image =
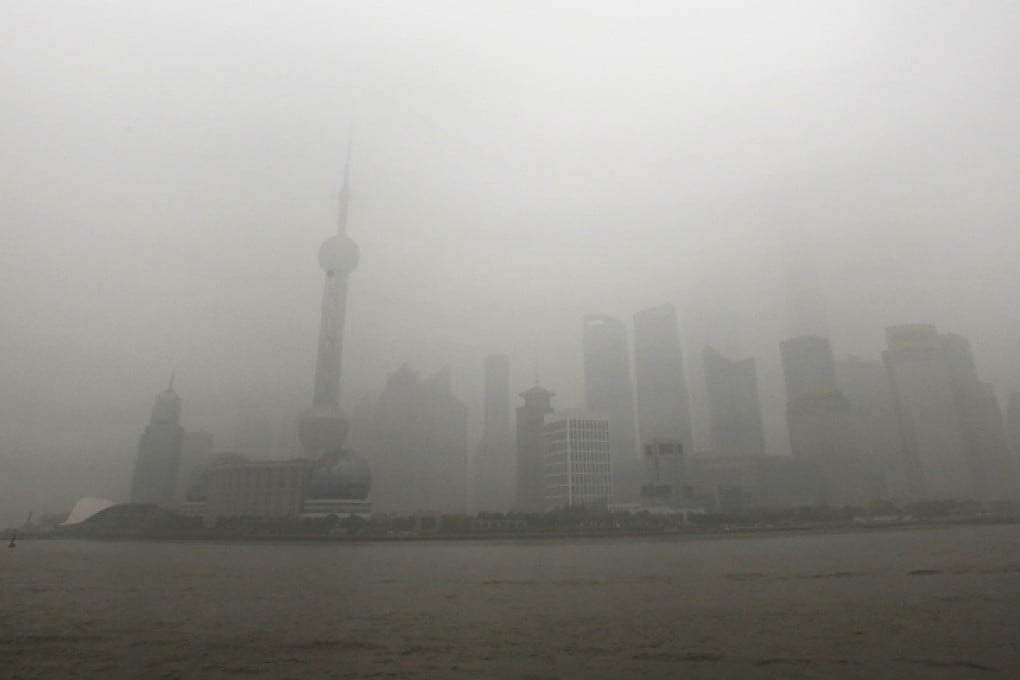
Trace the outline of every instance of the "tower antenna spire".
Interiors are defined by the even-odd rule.
[[[338,234],[345,234],[347,230],[347,226],[349,206],[351,196],[350,183],[350,174],[351,156],[353,141],[353,125],[351,131],[349,132],[347,148],[344,166],[344,176],[339,195],[339,200],[340,204],[339,209],[337,230]]]
[[[171,372],[171,375],[169,381],[168,387],[168,391],[173,391],[174,384],[175,378],[176,370],[174,367]]]

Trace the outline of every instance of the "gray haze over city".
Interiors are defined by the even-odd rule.
[[[137,444],[154,399],[175,369],[186,430],[213,432],[216,450],[234,449],[238,417],[246,408],[264,411],[276,429],[278,457],[291,456],[294,414],[309,406],[323,286],[315,253],[334,228],[348,142],[352,139],[350,233],[362,250],[348,298],[342,396],[345,409],[379,396],[388,375],[405,363],[425,375],[449,365],[453,389],[469,407],[472,447],[480,434],[483,358],[494,352],[509,355],[514,395],[541,380],[561,406],[583,406],[581,320],[595,311],[629,322],[634,312],[666,303],[676,305],[691,389],[696,445],[706,440],[704,401],[697,379],[704,344],[757,363],[768,454],[789,454],[779,342],[790,335],[784,262],[806,263],[817,272],[835,355],[879,361],[887,325],[927,322],[970,339],[979,374],[994,385],[1001,400],[1020,387],[1018,154],[1020,150],[1020,6],[1009,2],[421,3],[124,3],[5,3],[0,10],[0,149],[0,527],[21,522],[28,511],[66,511],[82,495],[126,500]]]

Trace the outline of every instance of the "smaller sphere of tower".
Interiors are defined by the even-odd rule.
[[[319,252],[319,261],[322,269],[328,273],[338,274],[343,273],[349,273],[355,269],[359,261],[360,251],[356,243],[346,235],[338,234],[326,240],[322,245]]]

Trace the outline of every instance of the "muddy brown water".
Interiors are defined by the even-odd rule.
[[[0,678],[204,678],[208,677],[463,678],[911,678],[1020,677],[1020,525],[766,536],[550,541],[235,544],[26,541],[0,554]]]

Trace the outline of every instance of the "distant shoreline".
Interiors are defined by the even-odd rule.
[[[909,520],[890,522],[848,522],[795,525],[715,527],[638,529],[634,528],[513,531],[455,531],[429,530],[413,532],[384,532],[372,531],[326,534],[296,534],[197,532],[88,532],[68,530],[45,534],[19,533],[18,540],[88,540],[118,542],[258,543],[359,543],[495,541],[541,542],[584,540],[643,539],[684,540],[830,534],[913,529],[931,529],[1020,524],[1020,518],[995,518],[983,519],[968,518],[955,520]]]

